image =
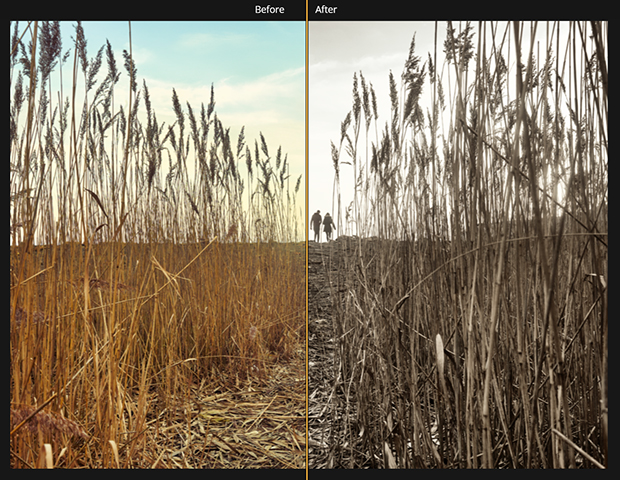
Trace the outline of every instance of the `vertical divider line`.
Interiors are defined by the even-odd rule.
[[[309,107],[308,103],[309,73],[308,65],[309,61],[309,34],[308,11],[308,0],[306,0],[305,4],[305,184],[306,188],[305,195],[305,224],[304,229],[306,233],[305,238],[305,250],[306,254],[305,259],[306,286],[306,346],[305,350],[306,354],[305,360],[306,378],[305,380],[306,384],[306,430],[305,434],[306,462],[306,480],[308,480],[309,470],[309,457],[308,453],[309,437],[309,414],[308,410],[309,384],[309,366],[308,362],[309,356],[308,348],[309,334],[309,296],[308,273],[308,262],[309,258],[308,243],[309,234],[308,225],[308,209],[309,203],[308,199],[309,187],[308,175],[309,165],[309,121],[308,117]]]

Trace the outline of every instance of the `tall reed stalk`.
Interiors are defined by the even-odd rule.
[[[42,444],[51,444],[56,467],[151,466],[160,454],[151,450],[166,418],[173,419],[177,407],[188,401],[192,385],[211,382],[214,386],[249,376],[263,379],[266,362],[291,356],[303,338],[305,319],[304,261],[302,251],[293,244],[299,239],[296,199],[301,179],[289,190],[288,158],[278,149],[274,157],[263,135],[253,155],[241,130],[235,146],[230,131],[217,116],[213,88],[209,102],[196,110],[172,91],[173,126],[160,122],[152,106],[146,81],[140,82],[131,49],[122,52],[122,65],[109,42],[90,57],[83,25],[77,22],[72,46],[62,44],[59,22],[31,22],[11,25],[10,103],[10,212],[11,234],[10,273],[10,328],[11,466],[32,467],[41,464]],[[129,86],[129,110],[124,109],[115,91],[119,82]],[[73,62],[72,79],[63,78],[63,63]],[[18,425],[41,405],[45,410]]]
[[[333,279],[339,359],[338,391],[342,391],[350,416],[344,421],[334,419],[350,449],[335,450],[343,463],[350,466],[468,468],[540,468],[607,466],[607,233],[608,229],[607,24],[603,22],[480,22],[476,25],[448,22],[441,63],[437,60],[438,43],[425,61],[417,54],[414,34],[400,82],[389,72],[391,117],[385,121],[380,138],[373,138],[368,125],[379,120],[365,93],[359,94],[358,73],[354,74],[353,108],[341,126],[339,149],[332,145],[337,187],[342,174],[341,163],[352,163],[356,188],[350,213],[356,226],[355,254],[346,257],[344,281]],[[432,98],[432,107],[423,112],[420,101],[424,91]],[[363,93],[367,83],[359,71]]]

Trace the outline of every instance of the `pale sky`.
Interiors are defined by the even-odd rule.
[[[282,155],[287,154],[290,167],[291,190],[300,174],[305,176],[305,21],[258,21],[131,21],[132,54],[136,64],[139,89],[146,80],[152,105],[160,124],[172,125],[176,119],[172,106],[172,90],[175,89],[185,113],[189,101],[196,116],[202,104],[209,105],[211,84],[213,84],[216,104],[215,110],[224,127],[230,127],[231,142],[236,145],[238,135],[243,125],[246,142],[253,154],[255,138],[260,143],[260,132],[264,134],[271,156],[282,146]],[[92,59],[108,39],[115,53],[117,65],[122,74],[115,90],[115,101],[126,110],[128,101],[128,78],[122,54],[123,49],[129,50],[129,27],[126,21],[86,21],[82,23],[87,41],[88,58]],[[75,36],[75,22],[61,22],[63,53],[74,44],[71,38]],[[66,97],[70,83],[73,55],[73,51],[63,70]],[[305,213],[305,183],[303,178],[296,204]],[[101,71],[106,74],[107,66],[104,52]],[[142,101],[141,112],[146,112]]]
[[[241,127],[245,125],[245,138],[251,149],[260,132],[264,134],[271,153],[281,146],[291,165],[290,175],[293,182],[305,172],[305,22],[195,21],[132,21],[131,26],[133,56],[137,65],[139,89],[145,78],[159,123],[170,125],[175,121],[171,98],[174,87],[186,114],[188,101],[196,112],[209,102],[211,83],[215,89],[216,112],[226,128],[230,126],[231,140],[235,143]],[[362,73],[367,83],[371,83],[376,93],[379,115],[378,124],[379,134],[390,119],[389,74],[391,70],[398,84],[415,33],[417,54],[423,64],[434,50],[435,22],[395,21],[309,21],[308,124],[308,211],[310,215],[318,209],[335,214],[332,202],[334,171],[331,159],[330,140],[338,146],[340,138],[340,125],[352,106],[353,75]],[[83,24],[88,43],[88,55],[91,60],[108,38],[115,52],[117,65],[122,74],[115,91],[116,110],[120,104],[127,110],[127,74],[123,66],[122,50],[129,48],[128,21],[88,21]],[[343,210],[352,200],[352,166],[341,165],[341,189]],[[443,48],[447,22],[441,20],[437,25],[437,58],[440,69],[444,61]],[[63,37],[63,52],[73,47],[74,22],[61,22]],[[69,95],[73,51],[63,70],[64,96]],[[420,102],[424,110],[430,106],[428,72]],[[304,214],[304,180],[297,203]],[[336,237],[341,231],[341,220],[334,215],[337,226]],[[541,22],[538,35],[544,35],[546,22]],[[466,24],[453,21],[456,31]],[[477,23],[473,22],[475,33],[473,42],[477,43]],[[350,160],[344,151],[340,160]],[[105,55],[102,71],[105,76]],[[449,89],[444,78],[444,89]]]
[[[332,163],[330,141],[338,147],[340,136],[340,125],[352,107],[353,74],[361,71],[367,83],[372,83],[377,99],[379,136],[386,121],[390,121],[389,70],[399,82],[414,34],[416,35],[416,53],[423,63],[434,49],[435,22],[387,21],[357,22],[321,22],[311,21],[309,25],[309,171],[308,211],[310,215],[318,210],[331,213],[338,228],[335,238],[340,231],[340,223],[345,223],[333,215],[338,204],[332,205],[334,170]],[[352,166],[341,164],[341,193],[343,209],[352,201]],[[445,22],[438,22],[438,58],[442,50],[445,37]],[[350,160],[343,151],[340,160]]]
[[[310,21],[309,26],[309,146],[308,211],[310,215],[318,210],[331,213],[338,228],[336,235],[345,231],[345,220],[336,217],[337,201],[333,194],[334,177],[330,141],[338,147],[340,139],[340,125],[352,107],[353,74],[357,73],[361,95],[360,70],[367,83],[372,83],[376,95],[379,118],[377,124],[379,139],[382,131],[390,118],[389,74],[391,70],[400,89],[401,77],[412,39],[415,33],[415,54],[420,57],[420,66],[428,60],[429,53],[433,58],[435,47],[435,21],[378,21],[326,22]],[[341,163],[340,168],[341,205],[343,210],[353,201],[353,166]],[[446,36],[446,21],[437,21],[437,59],[438,75],[441,76],[445,58],[443,47]],[[544,47],[547,33],[555,38],[547,22],[538,22],[534,55],[544,61]],[[420,102],[425,115],[431,109],[429,73],[426,65],[426,77]],[[508,95],[514,99],[514,70],[515,60],[514,45],[506,58],[509,64]],[[505,40],[504,55],[507,43],[514,44],[513,31],[509,32],[509,39],[504,37],[506,22],[495,23],[497,41]],[[525,57],[529,53],[530,22],[524,22],[522,53]],[[448,69],[443,72],[442,82],[447,103],[451,96]],[[564,49],[569,26],[565,22],[560,25],[560,46]],[[476,52],[478,43],[478,22],[472,22],[474,33],[472,40]],[[449,128],[450,104],[446,104],[443,129]],[[487,25],[487,56],[491,48],[491,26]],[[466,26],[466,22],[451,22],[457,33]],[[341,161],[352,161],[342,148]],[[469,65],[470,75],[475,73],[475,58]],[[374,140],[374,125],[368,135]],[[359,144],[365,157],[364,143]],[[564,50],[558,55],[564,60]]]

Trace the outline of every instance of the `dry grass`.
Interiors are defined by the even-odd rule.
[[[416,54],[414,37],[400,87],[390,74],[392,116],[377,141],[363,137],[376,118],[362,73],[354,77],[353,108],[342,124],[340,147],[332,147],[337,182],[342,154],[352,163],[358,190],[347,212],[359,227],[352,256],[333,248],[346,258],[344,279],[332,278],[337,348],[337,380],[334,389],[349,414],[333,418],[336,442],[331,445],[335,465],[347,467],[526,468],[596,467],[607,464],[607,320],[607,234],[608,228],[606,23],[484,23],[449,26],[441,64],[437,61],[440,44],[425,62]],[[431,88],[433,110],[424,112],[418,103],[423,88]],[[537,27],[542,42],[529,40]],[[569,42],[559,42],[558,28]]]
[[[303,244],[297,242],[295,192],[288,190],[287,159],[280,149],[272,156],[262,134],[252,155],[241,130],[235,149],[214,108],[214,93],[197,114],[172,91],[172,106],[178,123],[168,127],[158,123],[145,82],[140,86],[130,50],[123,52],[124,73],[118,69],[114,50],[109,43],[89,58],[82,26],[77,23],[74,44],[65,53],[56,22],[15,23],[11,39],[11,166],[10,333],[11,467],[105,467],[300,466],[299,420],[306,406],[300,392],[304,358],[298,352],[305,343],[305,254]],[[237,431],[255,445],[253,455],[225,440],[239,456],[222,465],[217,449],[218,427],[196,408],[216,391],[228,399],[231,418],[226,436]],[[114,88],[118,81],[129,83],[131,112],[119,107]],[[231,408],[233,394],[251,390],[253,397],[239,409]],[[279,367],[287,365],[284,390],[270,389]],[[70,59],[74,66],[72,79],[62,78],[61,64]],[[51,90],[53,85],[69,85],[71,93]],[[18,428],[17,424],[39,407],[45,407]],[[196,457],[191,442],[202,444],[203,454]],[[270,441],[278,443],[276,451],[264,445]]]

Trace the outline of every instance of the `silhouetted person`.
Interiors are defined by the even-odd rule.
[[[316,211],[311,218],[311,224],[314,231],[314,241],[316,242],[320,242],[320,227],[322,222],[322,218],[320,214],[320,209]]]
[[[326,233],[327,239],[329,242],[331,240],[332,236],[332,226],[335,231],[336,227],[332,218],[328,212],[327,214],[326,212],[324,220],[323,218],[324,232]]]

